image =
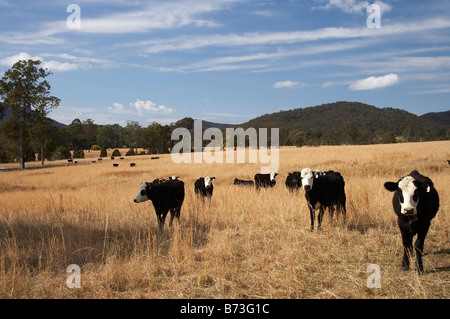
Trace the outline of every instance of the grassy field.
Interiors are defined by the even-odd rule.
[[[169,155],[160,155],[160,160],[150,160],[150,156],[127,157],[123,160],[114,160],[121,165],[113,168],[111,158],[104,159],[102,163],[90,163],[94,157],[81,160],[79,164],[31,170],[0,171],[0,298],[449,298],[450,276],[449,214],[450,176],[450,141],[364,146],[342,146],[282,148],[276,188],[257,192],[252,188],[243,188],[232,185],[234,178],[251,179],[259,170],[259,164],[174,164]],[[382,187],[385,181],[396,181],[414,169],[431,178],[440,195],[441,205],[425,241],[424,275],[418,276],[413,268],[409,271],[400,271],[403,250],[400,235],[391,203],[392,195]],[[310,232],[310,219],[303,189],[297,194],[290,194],[284,185],[287,173],[304,168],[341,171],[346,183],[347,205],[347,223],[330,222],[326,212],[322,231]],[[177,174],[185,183],[186,197],[182,208],[180,221],[169,227],[167,221],[163,232],[159,232],[156,217],[151,202],[136,204],[133,200],[142,182]],[[193,183],[197,178],[206,175],[215,176],[213,199],[204,204],[194,196]],[[66,267],[74,263],[81,267],[81,288],[68,289]],[[367,267],[371,264],[379,265],[381,272],[381,288],[367,288]],[[67,160],[51,163],[51,165],[67,164]],[[130,168],[129,162],[137,163],[136,167]]]

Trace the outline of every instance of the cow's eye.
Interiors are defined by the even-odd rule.
[[[141,190],[141,196],[145,196],[145,190]]]
[[[400,202],[403,203],[404,201],[403,195],[400,191]]]

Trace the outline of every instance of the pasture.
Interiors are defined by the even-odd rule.
[[[280,163],[276,187],[258,192],[253,188],[233,185],[234,178],[251,179],[259,172],[260,164],[174,164],[169,155],[158,155],[161,159],[151,160],[150,155],[127,157],[123,160],[106,158],[100,163],[92,163],[92,158],[82,159],[77,165],[61,161],[50,163],[58,166],[32,170],[0,171],[0,298],[449,298],[450,278],[450,205],[448,200],[450,193],[450,141],[361,146],[329,146],[280,149]],[[431,178],[440,196],[441,205],[425,241],[424,275],[417,276],[413,262],[409,271],[401,271],[402,243],[392,206],[392,194],[384,189],[383,184],[409,174],[414,169]],[[292,195],[283,184],[288,173],[306,168],[340,171],[345,180],[347,199],[347,223],[342,224],[340,219],[331,223],[326,211],[321,231],[310,232],[310,218],[303,190]],[[186,195],[179,221],[169,228],[167,219],[163,231],[159,232],[155,212],[150,201],[137,204],[133,201],[141,183],[159,177],[167,178],[176,174],[185,184]],[[215,176],[213,198],[204,202],[194,196],[194,180],[207,175]],[[81,267],[81,288],[68,289],[66,267],[74,263]],[[381,288],[368,288],[366,269],[371,264],[379,265],[381,272]],[[112,162],[119,163],[119,167],[113,167]]]

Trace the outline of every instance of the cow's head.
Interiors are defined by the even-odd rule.
[[[143,202],[149,200],[148,196],[147,195],[147,191],[151,189],[151,183],[145,182],[143,182],[140,187],[138,192],[135,198],[134,197],[134,202],[137,203]]]
[[[401,178],[397,183],[391,182],[385,182],[384,187],[391,192],[398,191],[401,209],[400,213],[404,215],[413,215],[417,214],[417,207],[419,200],[419,196],[421,192],[430,192],[431,187],[433,183],[424,182],[420,182],[408,175],[408,176]]]
[[[271,182],[275,181],[275,177],[278,176],[278,173],[272,172],[270,174],[270,180]]]
[[[308,191],[312,189],[314,181],[315,176],[314,171],[313,171],[309,168],[304,168],[301,172],[301,178],[302,186],[305,191]]]
[[[296,185],[301,185],[301,178],[302,180],[300,172],[292,172],[294,173],[289,173],[289,175],[292,179],[292,183]]]
[[[215,178],[215,177],[206,176],[204,179],[205,187],[206,188],[210,188],[212,184],[211,182],[216,179]]]
[[[169,177],[169,180],[178,180],[179,178],[179,176],[173,176]]]

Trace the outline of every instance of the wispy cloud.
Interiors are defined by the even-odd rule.
[[[307,87],[307,84],[303,82],[299,82],[287,80],[288,81],[280,81],[273,84],[272,87],[276,89],[289,88],[302,88]]]
[[[0,59],[0,64],[7,67],[11,67],[15,63],[20,60],[26,60],[30,59],[35,60],[41,60],[41,67],[45,68],[51,71],[58,72],[73,71],[81,69],[90,69],[94,65],[99,65],[104,68],[110,68],[115,66],[116,64],[106,60],[93,58],[81,57],[77,57],[72,55],[64,54],[55,54],[45,53],[38,55],[33,56],[25,52],[20,52],[20,53]],[[48,60],[43,57],[49,57],[54,59]]]
[[[353,91],[362,90],[369,90],[382,89],[399,83],[399,78],[397,74],[392,73],[384,76],[378,77],[374,77],[374,76],[359,80],[353,83],[349,86],[349,89]]]
[[[329,10],[334,9],[338,9],[345,13],[350,14],[366,14],[366,8],[370,5],[369,1],[345,0],[326,0],[329,2],[325,5],[314,7],[312,8],[314,9]],[[389,4],[378,0],[373,3],[380,6],[382,13],[391,11],[393,6]]]

